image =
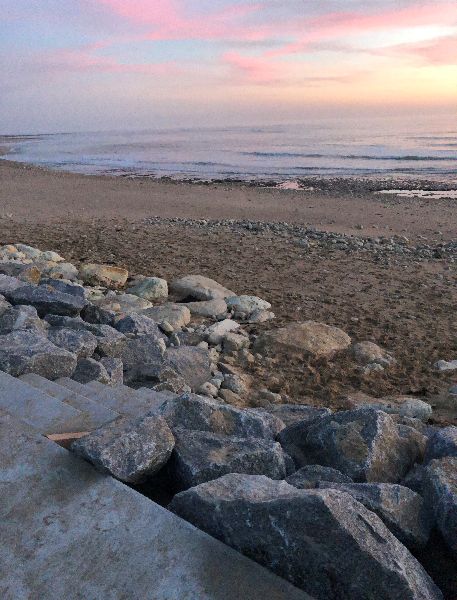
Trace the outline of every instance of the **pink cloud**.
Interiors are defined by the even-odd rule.
[[[271,31],[271,26],[261,26],[254,29],[239,23],[241,19],[259,10],[262,5],[257,3],[252,3],[225,8],[221,10],[195,16],[187,15],[184,7],[184,3],[177,0],[130,0],[97,0],[117,14],[142,27],[148,29],[147,39],[156,40],[199,39],[209,40],[214,39],[233,39],[238,37],[249,40],[261,39],[266,33]]]
[[[223,61],[232,68],[232,73],[237,76],[240,74],[247,80],[253,83],[260,84],[265,84],[277,82],[281,77],[279,65],[273,61],[260,57],[250,57],[244,56],[236,52],[227,52],[222,56]],[[284,72],[281,74],[284,76]]]
[[[457,65],[457,37],[448,36],[427,44],[402,46],[406,53],[410,53],[421,58],[429,64],[442,65]]]

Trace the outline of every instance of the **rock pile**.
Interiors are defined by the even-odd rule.
[[[203,275],[190,275],[169,283],[157,277],[129,277],[127,270],[109,265],[72,265],[56,254],[19,244],[0,247],[0,369],[15,376],[33,372],[52,380],[65,376],[82,383],[97,381],[115,386],[124,382],[133,387],[145,386],[158,392],[159,401],[141,417],[122,417],[73,441],[71,449],[102,471],[144,490],[165,486],[171,501],[169,509],[270,569],[319,600],[383,598],[442,599],[441,592],[411,552],[427,552],[431,531],[437,531],[448,552],[457,559],[457,428],[438,429],[427,424],[433,408],[417,398],[393,398],[335,413],[326,408],[282,403],[281,396],[268,390],[254,390],[250,376],[234,365],[233,357],[254,361],[256,354],[268,356],[276,354],[324,359],[343,352],[363,368],[375,365],[383,370],[394,364],[395,358],[372,342],[354,341],[340,329],[308,320],[265,332],[254,338],[243,325],[273,319],[270,303],[258,297],[239,295]],[[262,397],[261,407],[249,406],[249,397]]]

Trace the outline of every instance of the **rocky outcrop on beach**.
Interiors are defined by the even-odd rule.
[[[153,274],[133,275],[117,265],[71,264],[56,253],[19,244],[0,247],[0,370],[24,381],[33,374],[81,392],[103,389],[104,398],[123,398],[110,420],[78,434],[70,449],[102,471],[152,496],[160,488],[171,502],[169,508],[198,527],[260,563],[319,600],[368,597],[426,599],[442,599],[441,593],[414,555],[431,556],[434,550],[431,540],[438,540],[443,552],[456,556],[456,519],[457,427],[440,428],[433,424],[433,405],[413,396],[366,398],[364,402],[347,402],[346,410],[333,411],[312,398],[293,403],[274,382],[274,371],[269,388],[260,387],[251,366],[262,362],[274,368],[276,359],[300,361],[303,370],[343,357],[357,369],[394,369],[397,359],[386,349],[367,339],[355,339],[337,326],[306,319],[274,328],[274,314],[268,299],[238,292],[202,275],[186,275],[169,282]]]

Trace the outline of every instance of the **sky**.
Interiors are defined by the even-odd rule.
[[[457,0],[327,0],[0,0],[0,133],[14,133],[243,124],[267,124],[302,121],[311,118],[369,115],[433,115],[457,111]]]

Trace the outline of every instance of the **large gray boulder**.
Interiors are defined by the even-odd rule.
[[[386,600],[437,600],[443,597],[423,568],[409,552],[389,531],[378,517],[347,494],[334,490],[299,490],[284,482],[274,481],[263,476],[229,474],[176,495],[170,505],[171,510],[213,536],[260,563],[291,582],[318,600],[365,600],[379,598]]]
[[[19,305],[20,306],[11,307],[5,310],[0,316],[0,334],[2,335],[19,330],[35,330],[38,332],[44,332],[45,324],[39,317],[36,310],[33,306]]]
[[[457,457],[457,427],[453,426],[450,426],[445,428],[436,430],[429,438],[427,442],[424,461],[428,462],[434,459],[449,457]]]
[[[54,327],[62,327],[79,331],[88,331],[97,337],[97,346],[96,350],[101,356],[114,357],[119,357],[122,353],[127,340],[126,336],[109,325],[88,323],[79,317],[74,318],[58,315],[47,315],[44,320]]]
[[[434,515],[436,524],[446,543],[457,561],[457,457],[446,457],[444,458],[432,460],[426,467],[423,479],[423,493],[427,504]]]
[[[173,432],[176,442],[172,457],[168,467],[170,476],[175,489],[183,490],[217,478],[228,473],[239,473],[265,475],[273,479],[284,479],[287,474],[287,465],[290,458],[286,456],[280,445],[272,440],[239,438],[206,432],[180,429]]]
[[[139,483],[152,476],[160,470],[168,460],[174,447],[174,437],[164,420],[159,417],[148,415],[139,419],[122,418],[102,427],[72,443],[71,450],[92,463],[99,471],[107,472],[124,482],[131,483]]]
[[[149,301],[168,297],[168,285],[166,280],[156,277],[142,277],[136,279],[133,286],[128,288],[127,293],[138,296]]]
[[[20,288],[24,287],[24,282],[14,277],[6,275],[0,274],[0,294],[8,300],[11,294],[16,290]]]
[[[309,423],[305,422],[292,425],[280,432],[278,439],[287,453],[291,455],[298,468],[310,464],[319,464],[336,468],[358,482],[397,482],[405,475],[420,456],[420,440],[425,445],[426,438],[410,427],[398,426],[388,414],[371,408],[363,408],[338,413],[320,418]]]
[[[380,483],[342,483],[322,481],[316,486],[320,489],[336,489],[349,494],[368,509],[376,513],[392,533],[407,547],[412,550],[423,548],[428,542],[432,525],[432,520],[422,497],[410,489],[401,485]]]
[[[171,291],[181,300],[189,298],[192,299],[205,301],[220,298],[224,299],[225,297],[235,296],[235,293],[226,288],[217,282],[211,279],[201,275],[190,275],[174,280],[170,286]]]
[[[92,356],[98,344],[96,336],[88,331],[84,330],[76,330],[63,327],[51,327],[48,331],[48,339],[57,346],[75,354],[79,358],[87,358]]]
[[[92,381],[98,381],[106,384],[110,382],[110,376],[102,363],[91,358],[79,358],[76,368],[73,374],[72,379],[82,384],[88,383]]]
[[[121,317],[115,320],[114,327],[123,334],[132,334],[136,335],[153,334],[166,340],[166,337],[160,330],[156,322],[152,319],[142,314],[132,313]]]
[[[166,401],[160,408],[160,413],[167,421],[172,430],[183,428],[198,431],[207,431],[219,434],[245,438],[255,438],[274,439],[278,426],[276,418],[270,415],[239,409],[207,397],[190,394],[184,394]]]
[[[138,380],[156,379],[164,362],[165,342],[160,338],[153,334],[145,334],[131,339],[127,339],[123,347],[122,351],[118,356],[123,361],[124,369],[124,377],[127,382]]]
[[[306,358],[312,358],[329,357],[336,353],[347,349],[351,343],[351,338],[339,328],[312,321],[308,321],[300,323],[291,323],[281,328],[265,332],[258,337],[253,347],[254,351],[262,354],[271,355],[279,354],[304,356]]]
[[[68,281],[64,281],[60,279],[46,278],[42,278],[40,284],[50,286],[57,291],[68,294],[76,296],[82,298],[86,298],[86,289],[82,286],[76,283]]]
[[[42,317],[49,313],[58,315],[71,316],[78,316],[87,302],[83,298],[57,291],[52,287],[44,285],[38,286],[26,286],[17,289],[10,293],[8,298],[11,303],[15,305],[22,304],[33,305],[37,310],[38,314]]]
[[[176,373],[182,377],[191,388],[192,391],[196,391],[200,386],[211,378],[210,360],[208,350],[201,348],[189,346],[182,346],[175,348],[168,348],[164,355],[165,364],[170,366]]]
[[[63,377],[71,377],[76,367],[77,359],[75,355],[62,348],[56,346],[39,333],[25,330],[26,331],[17,331],[1,336],[0,351],[0,369],[16,377],[26,373],[35,373],[51,380]]]
[[[204,317],[213,318],[222,318],[226,316],[227,310],[227,305],[223,298],[217,298],[212,300],[191,302],[183,304],[190,310],[192,315],[196,315]]]
[[[349,483],[353,483],[353,480],[348,476],[335,469],[319,465],[308,465],[294,472],[286,478],[287,483],[299,489],[313,489],[317,488],[320,482]]]

